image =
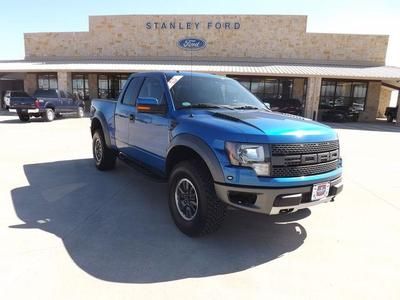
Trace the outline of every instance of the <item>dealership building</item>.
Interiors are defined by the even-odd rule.
[[[307,16],[246,15],[128,15],[124,16],[89,16],[89,30],[85,32],[64,32],[24,33],[25,59],[16,61],[0,61],[0,92],[9,89],[23,89],[31,94],[38,88],[59,88],[81,96],[89,107],[91,98],[116,98],[130,73],[149,71],[187,71],[212,73],[235,78],[258,97],[274,106],[289,100],[299,105],[304,116],[317,119],[338,106],[349,106],[359,111],[359,121],[375,121],[377,117],[382,117],[385,109],[389,104],[392,92],[400,89],[400,68],[385,66],[385,62],[389,36],[385,35],[335,34],[307,32]]]

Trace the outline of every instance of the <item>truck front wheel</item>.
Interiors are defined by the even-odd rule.
[[[394,119],[395,118],[391,115],[387,115],[387,122],[392,123]]]
[[[114,168],[115,167],[116,159],[116,154],[109,148],[106,145],[102,131],[98,130],[93,134],[92,144],[93,156],[95,161],[96,167],[100,170],[109,170]]]
[[[175,166],[170,176],[169,183],[169,206],[172,217],[176,225],[184,234],[194,237],[211,233],[219,229],[223,222],[226,210],[226,206],[217,196],[215,192],[213,179],[206,165],[200,161],[183,161]]]

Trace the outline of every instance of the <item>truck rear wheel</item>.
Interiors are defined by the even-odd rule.
[[[206,165],[200,161],[183,161],[175,166],[170,176],[169,183],[169,204],[170,212],[175,223],[180,230],[185,234],[192,237],[200,236],[214,232],[220,228],[224,219],[226,210],[226,206],[217,196],[215,192],[213,179]]]
[[[55,118],[55,114],[54,110],[50,108],[46,108],[45,111],[42,116],[43,118],[46,122],[50,122],[54,120]]]
[[[115,167],[116,159],[116,154],[109,148],[107,146],[105,142],[103,134],[101,130],[98,130],[94,133],[92,143],[93,156],[95,161],[96,167],[100,170],[109,170],[114,168]]]
[[[19,116],[20,121],[24,122],[28,122],[30,120],[30,116],[27,114],[18,113],[18,118]]]

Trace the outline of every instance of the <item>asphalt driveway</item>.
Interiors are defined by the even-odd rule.
[[[169,299],[189,298],[194,299],[246,298],[295,299],[400,299],[400,128],[384,124],[342,124],[338,125],[345,168],[345,191],[335,202],[287,215],[273,217],[230,210],[223,228],[215,234],[199,239],[190,239],[177,230],[169,215],[166,198],[166,184],[158,179],[145,174],[138,168],[119,162],[116,169],[110,172],[98,172],[91,161],[91,144],[88,119],[65,118],[49,123],[37,121],[22,124],[13,114],[0,114],[0,299],[140,299],[145,297]]]

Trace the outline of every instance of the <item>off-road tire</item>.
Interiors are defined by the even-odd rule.
[[[30,116],[27,114],[25,114],[19,113],[18,116],[20,120],[20,121],[24,122],[28,122],[30,120]]]
[[[115,153],[112,149],[108,148],[105,142],[104,136],[102,131],[97,129],[93,136],[92,143],[92,147],[93,155],[97,169],[104,171],[105,170],[110,170],[114,168],[115,168],[116,160],[117,157]],[[101,148],[101,153],[100,155],[99,151]],[[100,147],[100,149],[99,148],[95,147]]]
[[[169,209],[176,226],[185,234],[192,237],[200,236],[217,231],[222,226],[226,211],[226,204],[221,201],[217,196],[214,187],[214,182],[210,172],[204,162],[197,160],[179,162],[173,169],[169,178]],[[188,179],[194,186],[196,191],[198,202],[198,207],[197,212],[194,216],[193,220],[188,221],[183,218],[179,212],[175,198],[175,194],[178,183],[183,179]]]

